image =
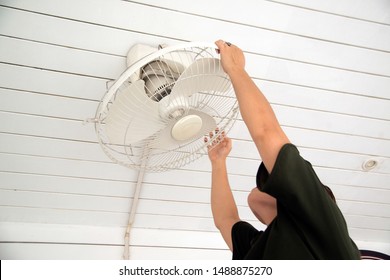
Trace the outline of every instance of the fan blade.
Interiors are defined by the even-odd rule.
[[[109,108],[107,116],[105,120],[105,129],[111,144],[127,145],[135,143],[152,135],[165,127],[165,124],[160,120],[158,103],[150,99],[146,94],[143,80],[138,80],[118,92],[116,98],[113,103]]]
[[[228,90],[231,86],[231,82],[227,75],[223,70],[219,59],[213,58],[201,58],[192,63],[180,76],[176,82],[174,86],[170,95],[169,95],[172,99],[179,95],[191,96],[193,94],[199,92],[224,92]]]
[[[213,117],[201,111],[190,109],[187,115],[194,115],[199,116],[202,120],[202,126],[199,132],[194,136],[187,140],[181,141],[175,140],[172,135],[172,129],[177,121],[172,122],[164,129],[155,135],[155,139],[150,143],[150,147],[153,148],[166,151],[172,150],[178,147],[195,140],[200,138],[207,134],[211,131],[215,130],[217,125]]]

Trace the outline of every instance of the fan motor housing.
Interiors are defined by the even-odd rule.
[[[179,73],[175,73],[165,62],[161,61],[153,61],[145,66],[142,70],[141,78],[145,81],[145,86],[146,92],[150,98],[156,101],[159,101],[166,96],[170,94],[172,87],[174,83],[179,77]]]

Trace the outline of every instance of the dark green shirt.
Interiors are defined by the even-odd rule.
[[[235,224],[232,229],[233,253],[233,259],[330,259],[334,260],[343,259],[360,259],[360,254],[355,244],[350,238],[345,220],[340,210],[326,192],[310,163],[302,158],[294,145],[286,144],[281,148],[271,174],[266,171],[264,164],[261,164],[256,178],[258,187],[264,192],[276,198],[277,202],[277,216],[264,231],[258,231],[249,223],[241,221]]]

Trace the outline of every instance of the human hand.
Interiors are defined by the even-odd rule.
[[[226,137],[224,131],[223,131],[221,135],[220,135],[211,143],[209,143],[208,148],[208,155],[211,162],[214,163],[220,161],[225,161],[230,152],[232,148],[232,142],[230,138]],[[207,137],[203,138],[206,144],[213,136],[214,138],[214,132],[210,132],[209,134],[209,138]],[[215,131],[217,134],[219,131],[218,127]]]
[[[234,71],[239,70],[244,70],[245,66],[245,57],[242,50],[236,46],[232,44],[226,42],[222,40],[219,40],[215,42],[215,43],[221,56],[221,60],[222,66],[225,72],[229,75],[231,75]]]

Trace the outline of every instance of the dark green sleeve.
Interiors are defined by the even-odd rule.
[[[321,182],[317,176],[311,164],[300,156],[298,149],[293,144],[286,144],[281,148],[274,166],[272,173],[268,174],[263,164],[260,168],[258,176],[260,176],[259,182],[261,190],[277,198],[278,202],[291,209],[291,211],[295,210],[299,212],[303,211],[312,210],[320,206],[319,203],[323,204],[334,204],[326,192]]]
[[[233,253],[232,260],[243,260],[246,256],[252,247],[254,240],[258,238],[261,235],[262,231],[259,231],[250,224],[244,221],[240,221],[233,225],[231,234],[232,234]]]

